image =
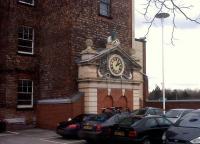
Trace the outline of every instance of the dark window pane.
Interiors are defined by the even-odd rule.
[[[28,92],[32,93],[30,92],[32,92],[32,87],[28,87]]]
[[[27,81],[27,86],[32,87],[32,81]]]
[[[18,45],[21,46],[28,47],[32,47],[32,41],[19,39],[18,41]]]
[[[110,1],[108,0],[101,0],[100,3],[100,14],[105,16],[109,16],[110,14]]]
[[[21,93],[18,94],[18,98],[19,102],[21,100],[31,100],[31,94]]]

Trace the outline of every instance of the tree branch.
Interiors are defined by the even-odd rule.
[[[152,26],[154,21],[155,21],[155,15],[164,11],[170,13],[171,16],[172,14],[172,22],[173,26],[171,34],[171,44],[174,45],[174,39],[175,41],[174,35],[176,27],[176,24],[177,14],[180,14],[188,20],[194,23],[199,24],[200,24],[200,18],[193,18],[188,15],[185,11],[185,10],[189,11],[194,6],[192,5],[185,6],[183,3],[178,4],[175,2],[179,2],[176,0],[146,0],[146,3],[144,5],[144,13],[142,13],[144,18],[145,18],[146,23],[149,23],[145,37],[148,35]],[[152,13],[152,9],[154,10],[155,10],[154,16],[153,17],[149,17],[149,14],[153,14]],[[151,9],[149,8],[153,8]]]

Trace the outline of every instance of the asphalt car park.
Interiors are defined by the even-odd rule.
[[[85,144],[87,143],[83,140],[75,139],[65,139],[62,137],[56,134],[56,132],[51,130],[37,129],[27,129],[29,130],[13,131],[8,131],[1,133],[0,134],[0,144],[36,144]]]

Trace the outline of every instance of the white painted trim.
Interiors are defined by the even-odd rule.
[[[17,1],[20,3],[21,3],[33,6],[35,5],[35,0],[33,0],[33,3],[29,3],[22,0]]]

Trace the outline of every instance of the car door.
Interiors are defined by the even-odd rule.
[[[159,117],[155,118],[158,123],[160,128],[159,127],[158,133],[158,137],[161,138],[162,138],[163,133],[168,129],[171,124],[172,126],[172,122],[167,119],[163,117]]]
[[[158,136],[160,129],[159,131],[159,126],[157,120],[156,122],[155,118],[151,117],[148,118],[147,117],[144,123],[142,132],[141,132],[143,136],[143,138],[147,137],[152,141],[156,141],[158,138],[159,140]]]

